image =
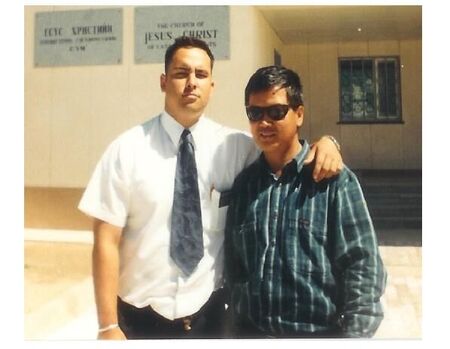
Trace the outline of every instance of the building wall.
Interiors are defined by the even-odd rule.
[[[81,229],[89,227],[90,222],[76,210],[77,203],[98,160],[108,144],[118,135],[126,129],[144,121],[160,112],[163,107],[164,96],[159,87],[159,76],[164,70],[164,64],[134,64],[133,6],[123,7],[123,63],[119,65],[35,68],[33,62],[34,16],[36,12],[77,9],[96,8],[85,6],[80,7],[58,6],[26,6],[25,11],[25,227]],[[273,64],[273,49],[281,50],[281,42],[257,10],[249,6],[230,6],[230,60],[217,61],[214,67],[215,91],[206,112],[213,119],[229,126],[244,129],[248,127],[243,105],[245,83],[258,66]]]
[[[400,41],[338,42],[334,42],[286,46],[283,51],[283,64],[297,71],[303,80],[306,112],[304,125],[301,133],[304,138],[315,139],[325,133],[335,135],[341,143],[345,162],[351,167],[357,169],[421,169],[422,143],[422,84],[421,57],[422,45],[421,40],[405,40]],[[385,56],[394,55],[400,57],[401,69],[401,88],[403,124],[344,125],[339,123],[339,90],[338,57],[353,56]]]
[[[252,6],[230,6],[230,60],[217,61],[214,68],[215,90],[206,112],[210,117],[226,125],[246,130],[248,126],[244,108],[244,88],[249,77],[258,67],[273,64],[273,49],[281,53],[282,63],[300,73],[304,86],[306,117],[301,132],[303,137],[313,141],[323,134],[334,134],[342,145],[344,160],[351,167],[357,169],[421,169],[422,90],[421,73],[421,40],[361,42],[332,42],[298,45],[283,45],[261,14]],[[25,223],[26,227],[78,229],[88,229],[91,221],[77,211],[76,207],[95,165],[108,144],[123,131],[159,113],[163,107],[164,96],[159,87],[159,77],[164,69],[163,64],[134,64],[133,6],[123,7],[123,63],[119,65],[35,68],[33,62],[34,16],[36,12],[77,9],[96,8],[89,6],[25,6],[25,17]],[[339,125],[338,72],[338,56],[367,56],[371,55],[399,55],[402,64],[401,81],[403,124],[373,125]]]
[[[84,188],[104,148],[121,132],[153,116],[162,110],[164,96],[159,87],[159,76],[164,70],[164,64],[134,64],[133,7],[123,7],[123,63],[119,65],[54,67],[34,68],[33,63],[34,13],[54,10],[55,7],[25,7],[25,186]],[[207,112],[213,119],[228,125],[243,129],[248,128],[243,106],[244,87],[250,74],[259,66],[273,63],[273,48],[281,48],[281,43],[260,14],[252,6],[232,7],[230,9],[230,60],[216,62],[214,72],[216,88]],[[58,10],[67,10],[73,7],[57,7]]]

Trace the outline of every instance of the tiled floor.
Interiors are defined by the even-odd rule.
[[[95,339],[97,326],[90,263],[91,243],[87,232],[85,238],[72,243],[62,242],[49,242],[45,236],[32,235],[32,238],[45,241],[37,242],[25,241],[25,339],[65,339],[69,340],[88,339]],[[382,300],[385,311],[385,318],[375,336],[376,338],[403,339],[422,338],[422,283],[422,252],[420,246],[381,246],[380,250],[388,273],[388,281],[385,294]]]
[[[422,328],[422,254],[421,247],[400,247],[382,246],[380,249],[388,274],[388,279],[385,293],[382,299],[385,312],[385,317],[375,337],[380,338],[421,338]]]

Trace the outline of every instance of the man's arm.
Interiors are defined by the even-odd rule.
[[[335,200],[336,204],[334,212],[335,217],[334,248],[335,253],[333,263],[334,272],[338,284],[339,300],[338,310],[340,317],[339,322],[345,337],[373,337],[383,318],[383,312],[380,300],[385,288],[386,274],[379,253],[376,237],[371,219],[359,183],[353,174],[345,171],[339,179],[340,183]]]
[[[119,244],[122,231],[122,228],[112,225],[98,219],[94,219],[94,244],[92,258],[95,295],[99,328],[105,328],[111,325],[118,324],[117,305],[119,270]],[[98,334],[98,339],[127,339],[119,327],[116,327]]]
[[[313,179],[318,182],[325,178],[330,178],[340,173],[343,168],[343,163],[342,158],[338,144],[329,136],[322,136],[316,143],[312,144],[311,149],[305,160],[305,164],[308,164],[314,161]]]

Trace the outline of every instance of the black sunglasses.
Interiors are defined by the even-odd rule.
[[[247,106],[246,111],[249,121],[259,121],[263,119],[265,113],[272,121],[277,121],[281,120],[286,116],[289,109],[289,105],[276,104],[278,105],[267,106],[269,107]]]

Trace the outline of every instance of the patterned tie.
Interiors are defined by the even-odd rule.
[[[203,238],[203,233],[197,172],[192,136],[189,130],[185,129],[181,135],[176,168],[174,192],[172,217],[171,220],[171,237],[170,256],[182,271],[188,276],[193,272],[197,265],[204,255]]]

